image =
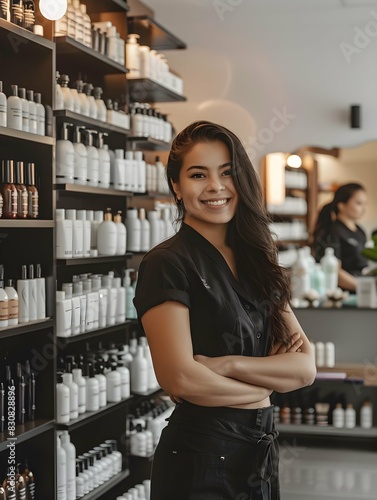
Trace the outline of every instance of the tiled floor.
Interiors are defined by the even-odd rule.
[[[282,500],[312,500],[323,499],[330,500],[340,498],[344,500],[377,500],[377,452],[348,449],[329,449],[292,446],[286,443],[281,443],[280,476]]]

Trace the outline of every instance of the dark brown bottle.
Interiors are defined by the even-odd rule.
[[[24,163],[21,161],[17,161],[15,167],[15,184],[17,192],[17,217],[21,219],[25,219],[28,215],[28,192],[26,187],[24,184]]]
[[[11,0],[11,22],[21,27],[23,26],[23,15],[24,17],[23,8],[23,4],[22,0]]]
[[[20,473],[20,465],[22,464],[17,464],[16,471],[16,494],[17,500],[27,500],[27,495],[26,484],[24,476]]]
[[[14,184],[14,164],[13,160],[2,160],[2,181],[3,185],[2,189],[3,193],[3,218],[13,219],[17,218],[17,192],[16,188]]]
[[[25,459],[22,464],[20,468],[20,470],[25,480],[27,496],[27,500],[35,500],[36,496],[35,495],[35,480],[34,475],[32,472],[29,468],[28,461]]]
[[[35,184],[36,184],[35,175],[35,163],[27,163],[25,167],[25,182],[28,194],[28,218],[37,219],[39,215],[39,194]]]

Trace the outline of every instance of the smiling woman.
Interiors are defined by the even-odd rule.
[[[273,423],[273,409],[269,397],[272,391],[286,392],[313,383],[315,368],[311,346],[289,306],[289,281],[284,270],[277,264],[277,251],[268,227],[269,220],[264,209],[259,179],[239,139],[225,127],[205,121],[192,123],[173,140],[167,167],[169,187],[176,201],[181,227],[177,234],[151,250],[142,261],[134,300],[140,322],[147,336],[157,377],[161,386],[179,403],[175,409],[157,447],[152,468],[151,500],[223,499],[250,498],[261,500],[279,500],[278,455],[277,435]]]

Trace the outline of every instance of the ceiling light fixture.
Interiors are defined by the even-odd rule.
[[[302,164],[302,162],[301,157],[295,154],[289,155],[286,161],[287,165],[292,168],[300,168]]]
[[[67,0],[40,0],[39,4],[39,8],[41,13],[46,19],[54,21],[58,20],[63,17],[67,10]]]

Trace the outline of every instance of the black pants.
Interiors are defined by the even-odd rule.
[[[177,406],[170,418],[168,426],[164,430],[156,450],[152,467],[151,500],[279,500],[278,453],[277,433],[274,429],[273,420],[273,406],[259,409],[248,410],[221,407],[217,408],[202,407],[185,402]]]

